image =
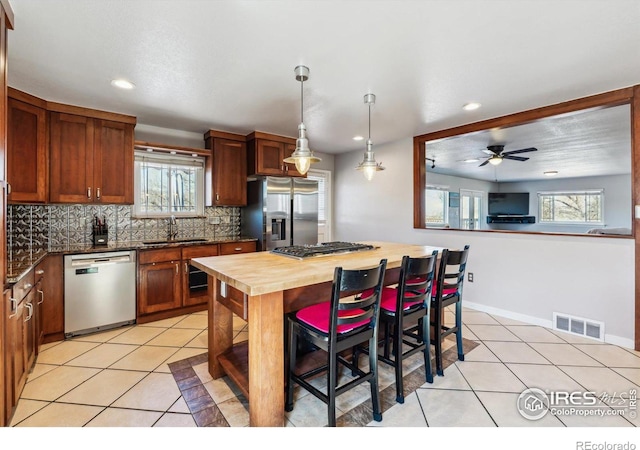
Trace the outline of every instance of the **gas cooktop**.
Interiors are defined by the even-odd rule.
[[[346,242],[334,241],[336,242],[328,242],[311,245],[297,245],[282,247],[277,247],[270,252],[272,253],[298,259],[302,259],[346,253],[372,250],[376,248],[372,245]]]

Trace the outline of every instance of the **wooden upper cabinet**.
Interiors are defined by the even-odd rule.
[[[207,171],[211,173],[212,195],[212,206],[247,206],[247,153],[245,137],[228,133],[211,130],[205,134],[206,147],[212,150],[211,159],[208,163]]]
[[[7,160],[7,181],[10,186],[8,198],[8,203],[43,203],[48,200],[47,131],[46,108],[10,97],[8,101]]]
[[[50,201],[64,203],[110,203],[133,204],[133,134],[134,124],[113,121],[61,112],[50,112]]]
[[[133,146],[134,142],[133,125],[123,123],[103,120],[97,120],[95,129],[93,178],[96,191],[95,194],[96,200],[105,203],[132,204],[134,200],[133,176],[134,156]]]
[[[95,186],[93,182],[94,128],[94,120],[88,117],[52,112],[50,116],[50,202],[77,203],[92,203]]]
[[[247,174],[250,176],[254,175],[275,176],[306,177],[296,170],[294,165],[284,163],[284,159],[292,154],[295,149],[295,139],[259,132],[254,132],[247,136]]]

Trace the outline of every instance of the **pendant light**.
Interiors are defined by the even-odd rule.
[[[367,180],[371,181],[376,172],[379,171],[385,170],[385,168],[381,166],[381,163],[376,163],[372,148],[371,131],[371,105],[375,103],[375,94],[366,94],[364,97],[364,103],[369,104],[369,137],[366,143],[366,149],[363,161],[355,168],[358,170],[362,170],[364,175]]]
[[[321,162],[320,158],[314,156],[312,151],[309,149],[309,145],[306,136],[306,128],[303,122],[303,84],[309,77],[309,68],[305,66],[299,65],[294,70],[297,80],[301,82],[301,121],[298,127],[298,137],[296,141],[296,147],[293,153],[289,157],[284,159],[283,161],[288,164],[295,164],[296,170],[303,175],[307,173],[312,163]]]

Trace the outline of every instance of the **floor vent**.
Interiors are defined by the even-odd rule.
[[[564,331],[573,334],[602,341],[604,341],[604,323],[602,322],[577,317],[554,312],[553,315],[553,328],[560,331]]]

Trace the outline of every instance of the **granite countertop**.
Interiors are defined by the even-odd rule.
[[[256,238],[239,237],[238,238],[184,239],[173,241],[132,241],[117,243],[112,243],[106,246],[96,247],[85,244],[70,245],[49,249],[8,249],[7,256],[7,270],[6,279],[7,284],[13,284],[18,281],[49,254],[60,254],[64,255],[71,254],[104,252],[125,250],[157,249],[170,247],[215,244],[229,242],[247,242],[256,241]]]

